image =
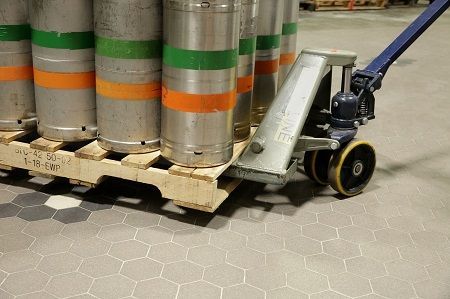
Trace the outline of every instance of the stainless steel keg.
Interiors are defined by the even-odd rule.
[[[282,30],[281,44],[280,49],[280,61],[278,81],[278,88],[282,85],[287,75],[295,61],[297,57],[297,47],[296,49],[297,41],[298,23],[299,11],[299,0],[285,0],[284,12]]]

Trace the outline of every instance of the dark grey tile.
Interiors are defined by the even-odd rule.
[[[31,193],[19,194],[12,202],[20,206],[25,207],[35,206],[44,204],[50,196],[46,194],[39,192],[33,192]]]
[[[12,217],[17,215],[20,212],[21,208],[21,207],[11,203],[6,203],[4,204],[0,204],[0,218]]]
[[[114,200],[110,198],[100,195],[96,196],[90,196],[84,199],[80,206],[81,207],[90,211],[97,211],[102,210],[111,209],[114,204]]]
[[[39,206],[27,207],[22,209],[17,216],[25,220],[32,221],[34,221],[46,219],[50,219],[55,214],[56,210],[47,206],[43,205]]]
[[[78,207],[74,207],[72,208],[64,209],[60,210],[59,209],[53,217],[53,219],[54,219],[66,224],[70,223],[74,223],[84,221],[88,219],[91,213],[91,212],[82,208]]]

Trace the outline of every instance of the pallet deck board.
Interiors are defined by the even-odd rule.
[[[28,170],[30,175],[51,178],[67,178],[71,184],[95,187],[109,177],[113,177],[153,185],[159,189],[163,197],[173,201],[177,205],[213,213],[239,184],[242,180],[223,177],[219,176],[223,169],[214,169],[210,176],[195,178],[192,173],[195,169],[190,169],[191,173],[189,176],[174,174],[177,166],[167,167],[162,163],[156,163],[161,157],[159,151],[147,154],[128,155],[118,160],[111,152],[101,149],[95,141],[75,151],[66,150],[64,145],[37,139],[30,142],[17,141],[21,137],[29,133],[2,134],[5,132],[0,132],[0,136],[8,136],[3,140],[11,140],[0,144],[0,164],[2,168],[10,169],[17,168]],[[246,148],[243,144],[237,148]]]
[[[0,143],[5,143],[3,144],[9,143],[22,137],[32,132],[33,131],[27,130],[29,131],[26,130],[22,131],[0,131]]]

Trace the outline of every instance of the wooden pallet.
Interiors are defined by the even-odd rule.
[[[360,10],[381,9],[385,9],[388,0],[314,0],[315,10],[321,11],[340,10]]]
[[[230,162],[222,166],[209,168],[188,168],[175,165],[163,161],[159,151],[146,154],[126,155],[120,156],[99,147],[96,140],[73,150],[74,144],[50,141],[43,138],[37,138],[29,142],[22,140],[34,133],[29,131],[5,132],[0,131],[0,169],[11,170],[15,168],[26,169],[33,176],[41,176],[53,178],[58,177],[68,178],[74,184],[95,187],[108,177],[114,177],[154,185],[159,189],[163,197],[172,200],[176,205],[213,213],[239,184],[241,180],[221,176],[228,166],[238,158],[247,145],[249,141],[242,142],[235,145],[233,158]]]

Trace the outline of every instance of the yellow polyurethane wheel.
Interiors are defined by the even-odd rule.
[[[329,150],[321,150],[317,151],[309,151],[305,153],[304,160],[304,169],[306,174],[310,179],[319,184],[325,186],[329,185],[328,178],[328,170],[331,157],[332,157],[333,151]]]
[[[358,140],[355,139],[350,142],[343,148],[335,152],[331,160],[328,172],[328,179],[330,184],[333,189],[342,194],[349,197],[357,195],[363,191],[370,181],[374,172],[376,164],[376,153],[374,148],[368,141]]]

